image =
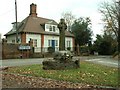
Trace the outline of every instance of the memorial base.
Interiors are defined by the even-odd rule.
[[[51,61],[43,61],[43,69],[46,70],[61,70],[72,69],[76,69],[80,67],[80,63],[79,60],[74,61],[65,62]]]

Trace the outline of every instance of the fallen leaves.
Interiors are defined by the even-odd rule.
[[[13,71],[16,73],[23,74],[31,76],[40,77],[49,78],[59,80],[69,81],[76,82],[82,82],[83,80],[83,83],[100,84],[100,86],[102,82],[104,85],[108,85],[109,82],[109,85],[116,85],[117,81],[115,78],[118,74],[117,69],[107,67],[99,66],[93,64],[89,64],[85,62],[86,63],[82,63],[80,68],[79,69],[67,70],[44,70],[43,71],[42,66],[38,65],[27,66],[23,67],[10,68],[8,72],[9,72],[9,71],[13,73]],[[36,81],[33,78],[33,80],[31,79],[32,82]],[[37,84],[33,83],[31,84],[35,85]],[[56,86],[58,86],[57,84]],[[24,78],[23,79],[24,81]]]
[[[105,75],[107,76],[107,73],[105,71],[104,74]]]
[[[94,77],[93,73],[91,76],[92,77]]]
[[[17,87],[21,88],[19,87],[26,88],[82,88],[89,87],[89,86],[84,84],[78,83],[74,83],[62,81],[59,81],[50,79],[46,79],[39,77],[40,78],[36,77],[33,77],[25,76],[10,74],[3,74],[3,76],[5,79],[3,83],[3,88],[16,88],[14,87],[19,88]]]

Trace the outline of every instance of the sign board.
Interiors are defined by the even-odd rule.
[[[21,50],[30,50],[31,48],[31,47],[27,45],[28,46],[20,45],[18,49]]]

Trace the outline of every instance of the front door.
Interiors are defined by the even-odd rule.
[[[52,40],[52,47],[55,48],[55,40]]]

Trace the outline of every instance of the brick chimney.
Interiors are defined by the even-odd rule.
[[[36,12],[37,5],[33,3],[30,5],[30,14],[29,15],[33,17],[37,17],[37,13]]]

